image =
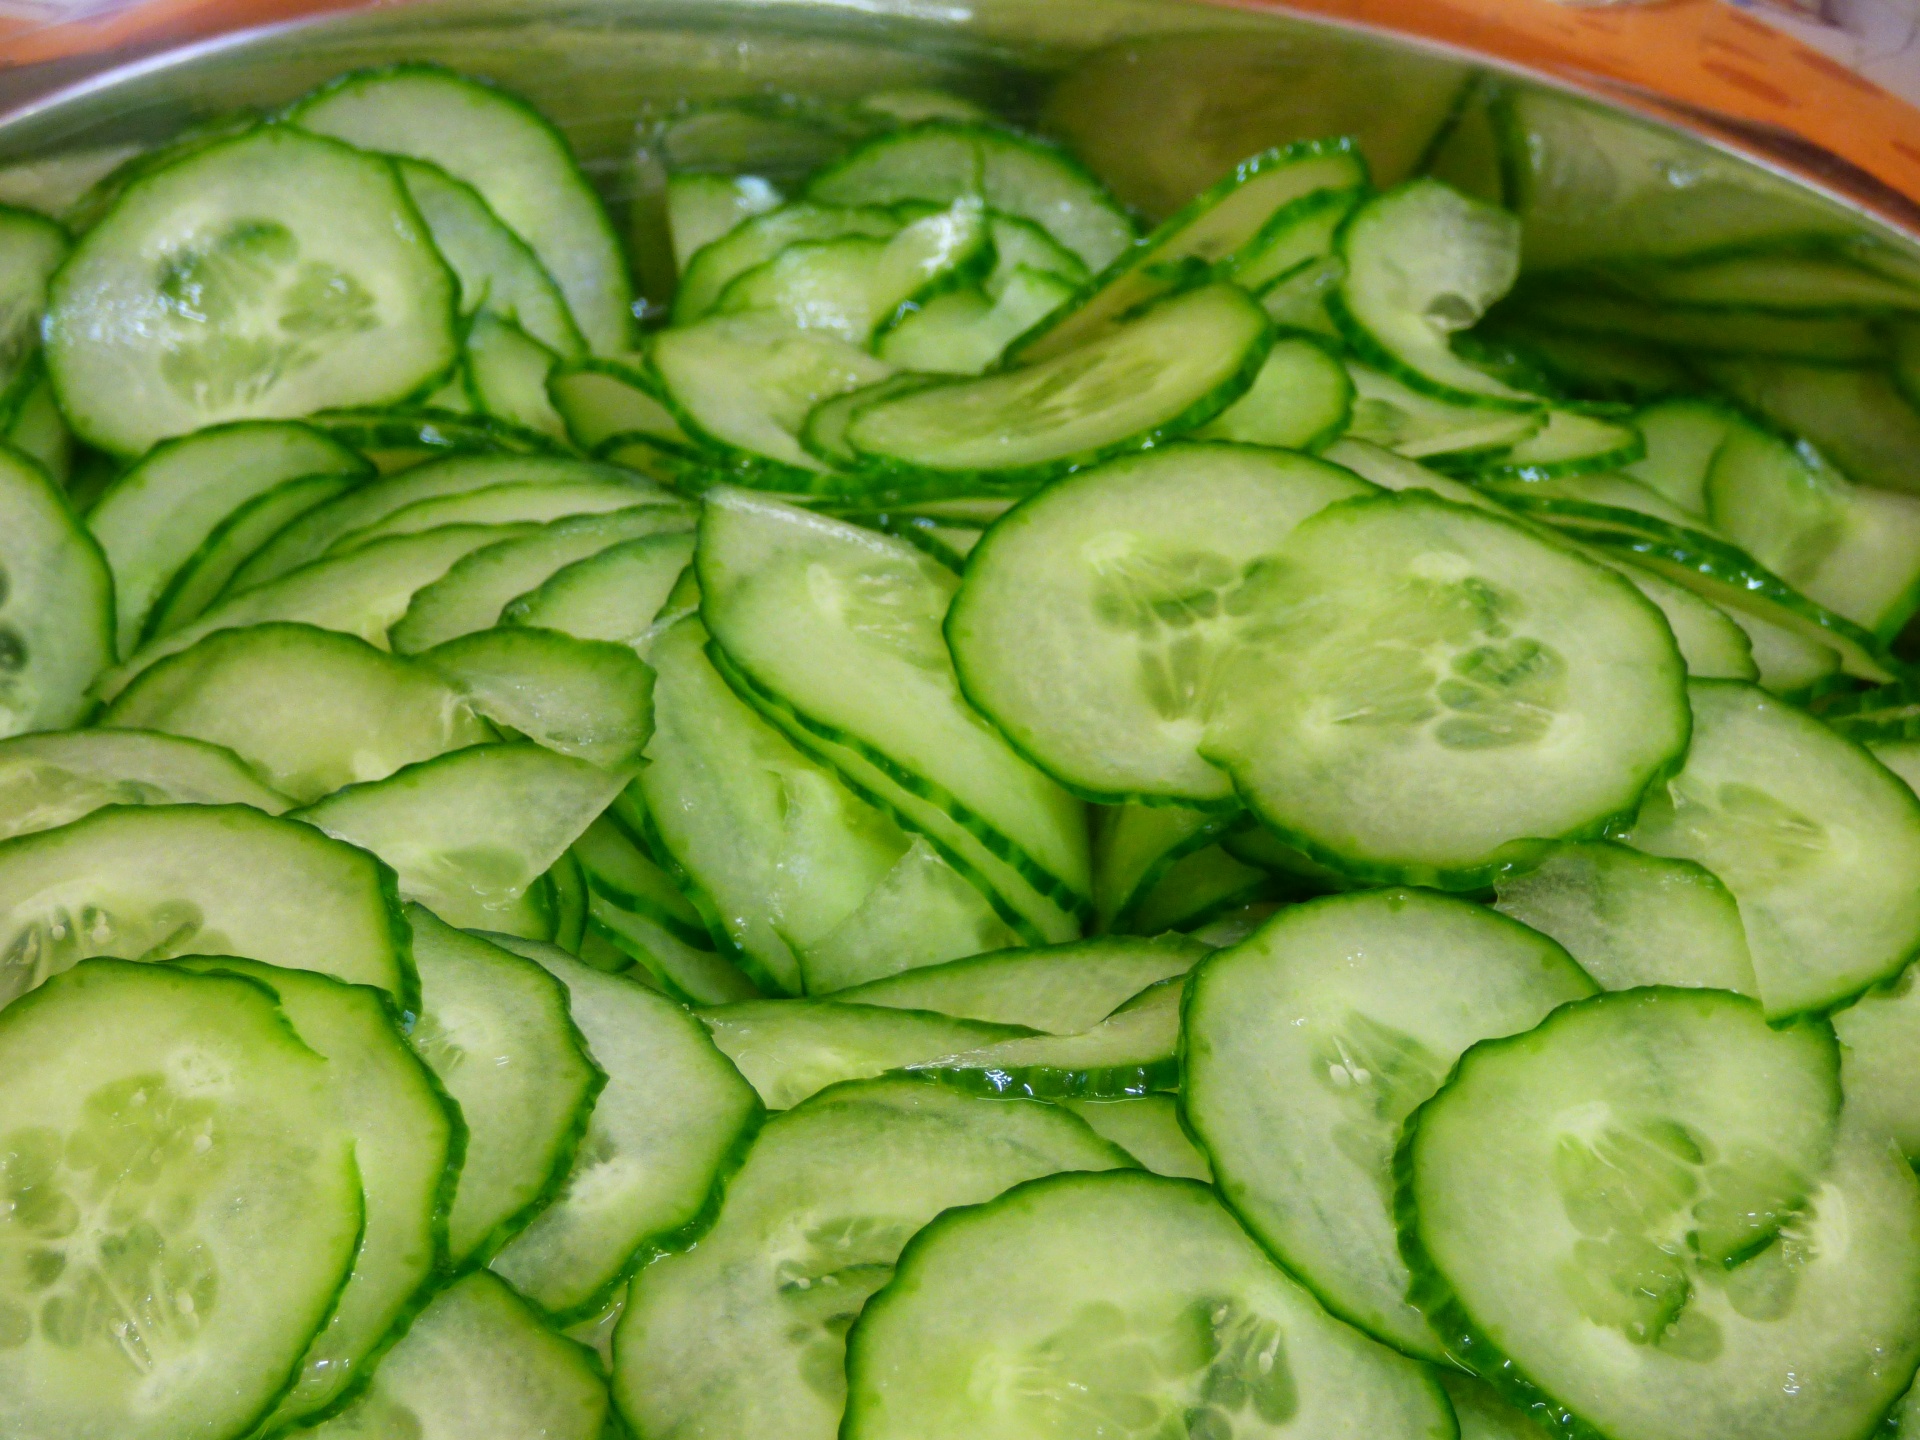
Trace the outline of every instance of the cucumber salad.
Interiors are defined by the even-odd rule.
[[[1066,147],[945,92],[890,91],[847,104],[708,102],[652,121],[618,213],[605,207],[558,130],[511,93],[444,68],[349,73],[274,114],[211,122],[75,187],[57,216],[0,209],[0,1434],[30,1440],[1838,1440],[1920,1434],[1920,991],[1920,679],[1901,638],[1920,603],[1920,263],[1705,170],[1701,204],[1664,180],[1679,145],[1577,102],[1472,83],[1410,174],[1375,174],[1355,140],[1307,136],[1251,156],[1168,216],[1129,209]]]

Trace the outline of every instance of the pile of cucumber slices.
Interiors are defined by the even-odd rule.
[[[0,1437],[32,1440],[1845,1440],[1920,1432],[1920,991],[1920,680],[1900,640],[1920,602],[1920,265],[1727,165],[1673,186],[1670,142],[1569,101],[1470,84],[1414,176],[1372,176],[1356,142],[1315,138],[1257,154],[1149,231],[1067,152],[946,93],[682,107],[650,128],[618,227],[555,129],[507,92],[427,65],[349,74],[270,117],[215,121],[69,187],[58,217],[0,210]]]

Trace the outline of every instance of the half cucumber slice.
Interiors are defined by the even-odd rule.
[[[236,754],[218,745],[154,732],[90,729],[59,732],[36,732],[0,742],[0,839],[57,828],[108,805],[171,804],[240,804],[276,815],[288,808],[288,797],[266,787]]]

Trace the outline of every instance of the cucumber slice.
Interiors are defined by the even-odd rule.
[[[1668,262],[1629,264],[1612,267],[1610,273],[1624,289],[1664,306],[1712,310],[1729,309],[1812,316],[1895,315],[1920,308],[1920,295],[1910,286],[1855,263],[1838,254],[1805,249],[1768,247],[1749,252],[1731,251]]]
[[[1828,1007],[1899,971],[1920,947],[1920,901],[1905,878],[1920,861],[1920,800],[1859,746],[1838,736],[1810,716],[1748,684],[1697,680],[1687,687],[1694,718],[1693,740],[1684,768],[1650,795],[1625,842],[1652,854],[1695,861],[1714,873],[1739,904],[1762,1000],[1771,1019]]]
[[[1347,429],[1355,396],[1355,385],[1330,345],[1314,335],[1279,333],[1252,386],[1239,400],[1196,432],[1197,437],[1316,452]]]
[[[355,1159],[364,1193],[365,1229],[350,1277],[324,1329],[307,1350],[298,1378],[260,1430],[271,1433],[295,1421],[334,1412],[364,1389],[374,1367],[428,1299],[428,1284],[445,1261],[447,1218],[465,1151],[466,1131],[460,1112],[401,1033],[401,1018],[383,992],[247,960],[196,955],[172,963],[195,974],[226,974],[252,981],[275,995],[288,1022],[307,1045],[333,1063],[332,1111],[354,1137]]]
[[[640,1434],[757,1435],[773,1440],[826,1440],[835,1433],[846,1391],[841,1359],[847,1323],[890,1276],[901,1248],[915,1231],[946,1208],[987,1200],[1012,1184],[1063,1168],[1105,1169],[1130,1162],[1066,1111],[1030,1102],[984,1100],[918,1081],[894,1078],[837,1086],[768,1122],[730,1183],[713,1228],[694,1250],[649,1265],[637,1275],[614,1341],[614,1395],[627,1421]]]
[[[1556,406],[1547,410],[1545,423],[1537,432],[1517,441],[1493,462],[1476,467],[1481,477],[1495,481],[1537,482],[1607,473],[1622,469],[1645,457],[1645,441],[1633,425],[1604,416]]]
[[[696,554],[704,621],[734,666],[789,703],[830,741],[848,744],[948,813],[1023,876],[1061,917],[1074,917],[1087,908],[1090,879],[1083,808],[983,727],[962,698],[939,626],[955,590],[954,578],[901,542],[733,489],[709,492]]]
[[[116,455],[139,455],[159,440],[228,420],[298,416],[329,407],[395,403],[436,378],[456,357],[456,285],[393,169],[382,160],[286,127],[269,125],[203,148],[127,186],[108,215],[86,234],[53,282],[45,328],[48,366],[64,411],[80,437]]]
[[[734,963],[709,948],[692,946],[649,916],[629,909],[600,890],[590,888],[588,940],[601,942],[622,961],[617,970],[639,983],[648,984],[686,1005],[723,1004],[760,997],[761,992]]]
[[[1422,178],[1365,202],[1343,223],[1336,244],[1346,271],[1328,298],[1333,318],[1357,356],[1417,389],[1457,403],[1518,410],[1535,408],[1537,398],[1516,390],[1456,356],[1448,343],[1452,334],[1470,327],[1513,285],[1519,270],[1520,225],[1509,213],[1465,196],[1438,181]]]
[[[1877,327],[1865,320],[1792,317],[1742,312],[1692,312],[1655,306],[1605,290],[1585,275],[1527,286],[1512,302],[1517,314],[1530,325],[1557,332],[1608,339],[1627,339],[1698,355],[1733,356],[1761,355],[1833,364],[1862,364],[1884,360],[1888,343]]]
[[[484,1271],[466,1275],[436,1296],[380,1368],[369,1391],[335,1419],[294,1435],[302,1440],[518,1440],[537,1435],[544,1440],[604,1440],[613,1422],[605,1379],[592,1351],[546,1328],[509,1285]]]
[[[494,625],[510,602],[540,586],[565,567],[597,555],[619,543],[664,532],[689,532],[686,539],[668,547],[691,553],[691,530],[696,511],[668,503],[631,505],[595,514],[566,515],[525,536],[485,547],[467,555],[411,598],[405,614],[390,629],[387,639],[396,652],[410,655]]]
[[[1705,361],[1700,368],[1719,385],[1784,429],[1807,438],[1855,482],[1892,491],[1920,495],[1920,478],[1916,478],[1916,460],[1920,460],[1920,416],[1892,377],[1882,367],[1810,365],[1756,356]]]
[[[1538,1030],[1470,1051],[1445,1089],[1411,1120],[1397,1162],[1403,1246],[1415,1275],[1415,1295],[1455,1353],[1522,1409],[1559,1417],[1560,1434],[1597,1433],[1648,1440],[1709,1434],[1864,1435],[1899,1394],[1920,1344],[1912,1317],[1920,1292],[1920,1200],[1911,1171],[1879,1139],[1833,1132],[1840,1097],[1836,1048],[1824,1021],[1771,1029],[1755,1002],[1716,991],[1653,989],[1606,995],[1565,1008]]]
[[[77,520],[61,492],[39,466],[14,452],[0,450],[0,738],[26,731],[68,726],[80,719],[90,682],[114,657],[114,603],[111,571],[95,539]]]
[[[582,944],[590,911],[590,897],[583,868],[568,850],[546,873],[543,887],[551,898],[552,922],[550,930],[551,943],[564,953],[575,954]]]
[[[626,646],[579,639],[553,631],[523,627],[503,627],[471,633],[422,653],[421,662],[444,677],[474,711],[548,749],[616,772],[637,769],[653,727],[652,700],[653,671]]]
[[[1338,254],[1330,254],[1310,261],[1292,273],[1272,283],[1260,296],[1262,307],[1277,326],[1302,330],[1338,341],[1342,341],[1342,332],[1331,316],[1328,299],[1344,277],[1345,264]]]
[[[1597,401],[1644,404],[1696,387],[1697,380],[1675,355],[1639,340],[1578,334],[1531,325],[1501,310],[1475,332],[1487,339],[1515,344],[1539,367],[1553,387]]]
[[[1270,327],[1260,307],[1235,286],[1214,283],[1159,301],[1133,320],[1074,352],[1032,366],[973,379],[952,380],[879,401],[856,412],[844,429],[846,444],[878,472],[929,485],[980,476],[995,487],[1028,487],[1110,456],[1143,449],[1206,424],[1252,387],[1270,346]]]
[[[1265,1257],[1206,1186],[1134,1171],[1100,1175],[1062,1175],[1021,1185],[991,1203],[951,1210],[918,1235],[901,1257],[897,1277],[867,1305],[848,1336],[846,1440],[885,1440],[897,1436],[988,1440],[1138,1422],[1144,1434],[1178,1425],[1204,1433],[1303,1434],[1421,1440],[1455,1433],[1446,1398],[1426,1370],[1335,1322]],[[1008,1374],[1001,1385],[968,1384],[967,1375]]]
[[[1077,303],[1016,343],[1011,354],[1017,363],[1030,364],[1057,356],[1108,333],[1123,323],[1125,316],[1175,290],[1192,271],[1223,262],[1257,243],[1267,224],[1310,196],[1363,189],[1368,180],[1365,162],[1350,138],[1304,142],[1263,152],[1239,163],[1223,178],[1122,253],[1084,289]],[[1242,279],[1237,266],[1231,278],[1254,290],[1258,282]]]
[[[463,314],[488,313],[515,324],[547,348],[569,358],[582,354],[588,346],[556,285],[528,245],[496,216],[477,190],[428,161],[402,157],[394,162],[407,191],[428,226],[433,242],[458,279]]]
[[[0,1429],[19,1437],[109,1435],[134,1440],[247,1434],[299,1375],[302,1358],[334,1308],[360,1245],[363,1211],[353,1135],[343,1130],[331,1092],[336,1068],[299,1041],[269,990],[236,978],[94,959],[0,1016],[0,1108],[7,1116],[8,1235],[0,1260],[0,1309],[10,1344],[0,1354]]]
[[[155,962],[190,953],[228,953],[384,989],[405,1013],[417,1009],[418,988],[392,875],[375,857],[304,826],[239,805],[107,806],[63,827],[0,842],[0,1005],[94,955]]]
[[[453,525],[372,542],[351,553],[326,558],[221,600],[192,623],[143,646],[122,664],[100,676],[93,689],[103,701],[111,702],[133,681],[157,663],[190,648],[214,633],[280,621],[337,631],[384,647],[388,630],[402,617],[413,594],[444,574],[460,557],[489,544],[528,533],[533,526],[523,525]]]
[[[815,173],[807,183],[805,197],[816,204],[847,206],[886,206],[914,200],[945,204],[965,196],[979,196],[989,208],[1035,222],[1096,272],[1111,262],[1135,240],[1133,225],[1093,177],[1061,150],[992,126],[933,120],[877,137]]]
[[[775,488],[833,494],[835,482],[796,439],[810,411],[823,400],[873,383],[893,373],[890,365],[824,332],[797,331],[781,316],[769,314],[718,316],[697,324],[660,332],[653,345],[652,362],[664,385],[667,405],[682,428],[722,456],[738,478]]]
[[[508,321],[483,311],[472,319],[468,328],[465,361],[473,394],[482,413],[567,443],[571,439],[565,422],[550,400],[546,383],[560,359],[556,352]]]
[[[1450,1368],[1437,1370],[1437,1376],[1450,1401],[1459,1429],[1460,1440],[1537,1440],[1540,1430],[1529,1415],[1505,1401],[1496,1390],[1482,1381]]]
[[[1909,966],[1896,980],[1871,990],[1830,1017],[1841,1046],[1843,1091],[1846,1097],[1848,1121],[1868,1134],[1890,1137],[1909,1158],[1920,1154],[1920,1106],[1916,1106],[1910,1080],[1916,1041],[1920,1041],[1920,1004],[1916,1004],[1914,968]]]
[[[922,389],[936,382],[934,375],[910,371],[890,376],[822,400],[811,409],[797,435],[804,449],[831,468],[858,468],[861,457],[846,443],[845,429],[860,410],[883,399]],[[932,307],[915,320],[931,315],[929,325],[942,326],[944,311]],[[967,298],[966,291],[937,298],[934,307]],[[896,330],[884,338],[880,349],[887,359],[888,342],[903,331]],[[911,323],[902,329],[916,334],[920,333]],[[978,373],[957,370],[950,373]]]
[[[1186,1119],[1213,1162],[1223,1197],[1260,1240],[1338,1315],[1413,1356],[1442,1361],[1440,1342],[1406,1298],[1408,1273],[1395,1247],[1388,1164],[1403,1120],[1439,1088],[1456,1059],[1479,1039],[1531,1029],[1557,1006],[1595,993],[1593,983],[1553,941],[1465,901],[1415,891],[1391,890],[1317,900],[1284,910],[1246,941],[1203,962],[1193,977],[1183,1029]]]
[[[784,1111],[835,1084],[872,1078],[938,1056],[982,1048],[1026,1032],[1018,1027],[983,1023],[918,1010],[844,1003],[837,997],[831,1000],[758,1000],[708,1008],[699,1012],[715,1043],[749,1081],[769,1110]]]
[[[1497,456],[1539,432],[1545,422],[1540,413],[1489,409],[1475,405],[1459,405],[1415,390],[1381,371],[1350,361],[1346,368],[1355,392],[1347,437],[1387,447],[1408,458],[1438,462],[1442,459],[1470,464],[1474,459]]]
[[[65,732],[39,732],[0,741],[0,840],[63,826],[107,805],[150,804],[241,804],[276,815],[288,808],[288,798],[265,786],[233,752],[212,744],[145,731],[84,730]]]
[[[295,125],[370,150],[392,152],[431,162],[472,186],[503,223],[524,239],[558,286],[583,334],[598,353],[617,353],[629,347],[632,294],[627,268],[609,220],[559,132],[524,102],[500,90],[427,65],[400,65],[343,76],[292,108],[288,116]]]
[[[570,452],[549,437],[474,411],[475,402],[464,379],[464,356],[438,394],[458,396],[457,409],[434,408],[423,402],[409,407],[345,408],[315,412],[306,420],[365,454],[382,474],[391,474],[429,460],[454,456],[490,454],[568,458]]]
[[[162,444],[110,485],[88,514],[88,526],[100,544],[114,575],[119,649],[124,656],[155,632],[148,616],[170,582],[225,519],[243,505],[291,479],[324,473],[362,479],[373,473],[363,458],[318,430],[295,422],[256,421],[213,427]]]
[[[720,1176],[731,1170],[759,1125],[760,1104],[751,1088],[713,1045],[701,1023],[676,1003],[628,979],[603,973],[543,946],[532,956],[568,988],[574,1019],[607,1077],[566,1183],[545,1210],[491,1261],[492,1269],[560,1324],[591,1317],[606,1305],[634,1267],[692,1242],[711,1218]]]
[[[1193,1179],[1210,1185],[1213,1177],[1208,1157],[1194,1145],[1179,1121],[1177,1097],[1166,1094],[1151,1094],[1116,1100],[1065,1100],[1058,1102],[1086,1121],[1095,1132],[1125,1150],[1151,1172],[1171,1177]]]
[[[854,236],[791,245],[771,259],[733,279],[715,302],[716,313],[768,310],[779,313],[800,329],[821,329],[862,347],[929,296],[974,280],[992,268],[994,261],[990,224],[977,198],[967,195],[943,210],[905,224],[890,238]]]
[[[1496,909],[1557,940],[1604,989],[1619,990],[1655,985],[1716,988],[1756,997],[1759,991],[1737,901],[1716,876],[1691,860],[1659,858],[1602,840],[1556,846],[1536,868],[1498,880]]]
[[[46,307],[49,281],[71,249],[68,235],[61,225],[43,214],[9,205],[0,205],[0,388],[11,390],[27,372],[38,347],[42,319]]]
[[[582,515],[601,515],[649,504],[658,498],[650,485],[641,489],[618,481],[594,480],[554,482],[509,482],[459,494],[417,501],[333,542],[323,559],[347,555],[376,541],[417,534],[451,525],[545,524]]]
[[[658,382],[645,371],[617,361],[589,358],[560,364],[548,375],[546,391],[565,423],[568,434],[577,446],[591,454],[629,437],[642,437],[671,449],[690,450],[693,445],[656,393]]]
[[[1871,745],[1920,739],[1920,693],[1912,681],[1901,681],[1872,689],[1822,697],[1817,712],[1830,727],[1849,738]]]
[[[29,372],[16,381],[0,410],[4,415],[4,438],[6,443],[43,467],[56,482],[65,485],[71,477],[74,463],[74,440],[59,409],[41,357],[35,356],[29,363]]]
[[[221,631],[148,669],[113,701],[100,719],[104,726],[165,732],[226,747],[257,768],[280,792],[308,804],[347,785],[382,779],[404,766],[493,738],[489,727],[435,673],[382,652],[354,637],[305,625],[275,623]]]
[[[370,850],[395,868],[402,892],[451,923],[522,933],[524,903],[529,890],[620,791],[624,776],[525,742],[472,746],[403,768],[383,780],[349,786],[298,812],[298,817],[328,833]],[[550,939],[550,929],[530,938]]]
[[[934,296],[902,316],[897,324],[880,336],[875,351],[883,360],[910,371],[935,374],[978,375],[993,367],[1016,339],[1062,308],[1075,294],[1072,283],[1058,275],[1021,265],[1008,276],[997,293],[970,287]]]
[[[1708,514],[1706,487],[1708,474],[1731,429],[1741,420],[1738,414],[1715,400],[1676,396],[1646,406],[1635,412],[1634,423],[1646,442],[1646,454],[1642,459],[1623,467],[1626,473],[1658,491],[1677,507],[1701,520]]]
[[[874,206],[849,207],[798,202],[778,207],[746,221],[693,257],[674,294],[672,321],[682,327],[709,315],[730,283],[743,274],[770,261],[790,246],[860,236],[888,239],[902,228],[903,220],[895,211]]]
[[[1177,1088],[1180,1078],[1178,1050],[1183,977],[1174,977],[1151,986],[1096,1025],[1077,1035],[1014,1036],[907,1065],[909,1070],[974,1093],[1056,1099],[1069,1097],[1109,1099]]]
[[[1836,651],[1814,641],[1798,631],[1771,622],[1757,615],[1728,606],[1725,611],[1749,637],[1757,675],[1756,682],[1772,693],[1790,699],[1817,694],[1841,680],[1842,658]]]
[[[709,950],[713,944],[698,911],[689,903],[670,875],[647,855],[643,840],[628,835],[626,817],[636,803],[631,783],[614,808],[593,823],[570,849],[584,869],[590,888],[618,904],[623,910],[648,917],[688,945]]]
[[[1328,505],[1369,491],[1350,472],[1300,456],[1247,446],[1173,445],[1081,473],[1049,487],[996,522],[973,554],[944,624],[956,674],[967,699],[998,726],[1018,751],[1074,793],[1102,804],[1137,799],[1221,808],[1236,805],[1229,777],[1195,753],[1215,691],[1215,673],[1239,641],[1245,616],[1256,612],[1272,555],[1299,523]]]
[[[1005,950],[907,971],[835,993],[835,1002],[937,1012],[942,1015],[1058,1035],[1075,1035],[1092,1029],[1130,999],[1163,980],[1184,974],[1207,953],[1204,947],[1181,936],[1164,935],[1153,939],[1106,937],[1061,946]]]
[[[542,627],[589,640],[603,640],[643,648],[677,580],[691,566],[695,536],[690,530],[655,534],[613,545],[553,572],[541,584],[509,601],[500,612],[501,625]]]
[[[1137,934],[1154,935],[1169,931],[1192,931],[1224,913],[1257,901],[1284,896],[1300,888],[1283,877],[1276,877],[1263,867],[1247,864],[1222,843],[1203,847],[1174,861],[1151,889],[1142,894],[1128,919],[1128,929]]]
[[[549,1204],[563,1184],[607,1076],[594,1063],[570,1015],[567,989],[534,962],[446,925],[420,905],[408,906],[422,986],[422,1010],[410,1036],[413,1046],[459,1106],[467,1131],[465,1158],[447,1220],[447,1243],[453,1264],[487,1259]]]
[[[1200,754],[1227,769],[1248,807],[1290,844],[1354,879],[1472,889],[1537,853],[1542,837],[1593,835],[1637,808],[1644,792],[1679,762],[1688,734],[1684,667],[1663,617],[1626,580],[1496,516],[1411,491],[1342,502],[1303,522],[1274,553],[1274,579],[1249,613],[1246,645],[1221,662]]]
[[[234,573],[278,532],[304,514],[363,483],[358,475],[321,473],[284,481],[237,507],[215,526],[192,556],[178,570],[155,601],[148,615],[148,631],[156,637],[168,634],[199,617],[227,587]]]
[[[1589,550],[1589,555],[1615,568],[1661,610],[1669,625],[1691,678],[1759,680],[1758,646],[1745,629],[1725,612],[1685,588],[1628,562],[1618,561],[1598,550]]]
[[[1710,536],[1718,535],[1709,525],[1680,508],[1652,487],[1621,473],[1577,474],[1530,479],[1483,477],[1476,481],[1479,487],[1503,501],[1510,498],[1570,501],[1574,503],[1632,511],[1678,527],[1698,528]]]
[[[778,189],[759,175],[677,174],[668,178],[666,197],[668,226],[676,271],[684,275],[692,258],[707,245],[724,237],[744,222],[777,207],[783,199]]]
[[[1308,194],[1276,211],[1246,245],[1224,262],[1225,277],[1261,296],[1333,255],[1339,226],[1368,195],[1365,186],[1347,189],[1323,190]]]

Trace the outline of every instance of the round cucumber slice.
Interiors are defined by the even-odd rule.
[[[1249,606],[1240,641],[1217,669],[1201,755],[1226,769],[1249,807],[1288,842],[1350,878],[1471,890],[1537,853],[1546,837],[1593,835],[1636,809],[1649,786],[1675,767],[1690,734],[1683,662],[1661,613],[1623,578],[1501,517],[1414,491],[1341,502],[1302,523],[1273,554],[1271,579]]]
[[[114,657],[114,600],[111,573],[99,545],[74,515],[66,498],[41,467],[15,452],[0,450],[0,737],[76,723],[85,707],[88,684]]]
[[[1319,900],[1284,909],[1245,941],[1210,958],[1196,971],[1184,1020],[1186,1114],[1194,1133],[1213,1160],[1222,1195],[1255,1235],[1342,1317],[1418,1358],[1444,1361],[1439,1339],[1405,1298],[1409,1276],[1396,1247],[1389,1166],[1403,1119],[1437,1090],[1460,1053],[1483,1038],[1529,1030],[1558,1005],[1594,994],[1594,982],[1551,940],[1475,904],[1417,891],[1388,890]]]
[[[1429,1372],[1329,1317],[1252,1243],[1206,1185],[1137,1172],[1056,1175],[1025,1184],[986,1204],[951,1210],[914,1238],[901,1258],[897,1275],[865,1308],[849,1334],[847,1440],[1026,1440],[1037,1435],[1136,1434],[1273,1437],[1294,1433],[1339,1440],[1441,1440],[1456,1433],[1448,1403]]]
[[[1177,444],[1069,477],[1026,501],[993,525],[975,549],[944,626],[966,697],[1032,761],[1083,798],[1110,804],[1130,798],[1235,807],[1230,778],[1197,754],[1218,667],[1269,579],[1270,556],[1302,520],[1333,502],[1369,493],[1372,488],[1346,470],[1304,457],[1245,445]]]
[[[235,753],[213,744],[158,733],[93,729],[61,732],[37,732],[0,742],[0,840],[66,825],[108,805],[167,804],[243,804],[276,815],[288,808],[288,798],[265,786]]]
[[[84,236],[54,280],[46,324],[47,360],[63,411],[81,438],[118,455],[140,454],[156,441],[226,420],[293,417],[330,407],[394,403],[450,367],[457,355],[456,285],[392,168],[385,160],[291,128],[269,125],[203,148],[129,185],[109,214]]]
[[[360,1242],[363,1212],[353,1137],[334,1122],[329,1063],[300,1042],[269,991],[247,980],[96,959],[65,973],[0,1016],[0,1412],[0,1431],[23,1440],[110,1435],[122,1440],[244,1435],[275,1403],[335,1305]]]

